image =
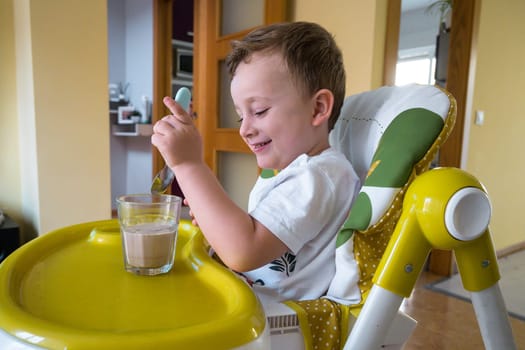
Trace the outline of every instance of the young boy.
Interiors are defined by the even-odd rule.
[[[201,139],[190,115],[169,97],[164,98],[164,103],[172,113],[155,124],[152,142],[159,150],[169,167],[174,171],[194,217],[207,240],[225,264],[232,269],[243,274],[251,284],[263,303],[273,301],[315,299],[325,294],[335,271],[335,237],[346,218],[358,188],[358,179],[351,165],[342,154],[331,148],[327,136],[337,120],[345,94],[345,74],[341,53],[330,34],[320,26],[312,23],[298,22],[272,25],[254,31],[240,41],[235,42],[226,62],[232,75],[231,94],[240,122],[240,135],[255,155],[260,168],[278,169],[280,173],[269,179],[259,178],[250,195],[248,213],[238,207],[227,195],[203,160]]]

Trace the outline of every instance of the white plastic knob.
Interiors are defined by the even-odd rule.
[[[462,241],[470,241],[475,239],[482,235],[486,230],[489,224],[492,210],[489,198],[486,193],[478,188],[472,187],[467,187],[459,190],[450,198],[445,210],[445,225],[451,235],[455,238]]]

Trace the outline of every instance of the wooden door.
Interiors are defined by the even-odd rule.
[[[258,26],[286,20],[286,0],[194,0],[194,42],[193,109],[197,117],[196,122],[203,138],[205,161],[215,173],[233,200],[242,207],[246,207],[248,194],[255,181],[258,171],[255,159],[238,134],[238,126],[229,91],[229,78],[225,70],[224,60],[230,49],[231,40],[239,39]],[[154,0],[154,72],[153,123],[167,113],[161,102],[164,96],[172,94],[171,74],[172,50],[171,42],[173,1],[184,0]],[[164,166],[164,162],[158,151],[153,147],[153,175]]]
[[[230,41],[243,38],[249,31],[259,26],[286,20],[286,0],[195,0],[194,29],[194,64],[196,68],[194,74],[194,110],[197,115],[197,125],[203,138],[205,161],[216,174],[224,188],[236,203],[246,209],[248,194],[256,179],[258,172],[255,158],[239,136],[237,118],[229,92],[229,77],[224,60],[231,48]]]
[[[153,60],[153,87],[152,110],[152,122],[153,124],[164,116],[167,111],[163,105],[162,100],[164,96],[170,96],[172,88],[172,25],[172,0],[153,0]],[[160,171],[165,164],[162,157],[156,148],[152,146],[152,177]]]

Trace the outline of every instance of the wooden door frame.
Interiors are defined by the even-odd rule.
[[[172,84],[171,70],[172,60],[172,0],[153,0],[153,87],[152,110],[152,125],[166,114],[166,110],[161,101],[164,96],[171,96]],[[164,161],[156,147],[152,146],[152,177],[159,172],[164,166]]]
[[[457,99],[457,114],[455,126],[451,134],[441,148],[439,155],[439,166],[461,167],[463,137],[465,121],[470,119],[466,116],[468,102],[473,92],[472,77],[474,73],[470,68],[475,66],[470,63],[475,62],[481,0],[463,0],[454,2],[454,8],[452,12],[452,22],[450,36],[450,46],[448,62],[446,89]],[[397,60],[401,6],[401,0],[389,0],[387,18],[385,45],[384,74],[384,85],[393,85],[395,80],[395,67]],[[433,250],[429,260],[429,270],[440,275],[448,276],[454,272],[455,267],[451,251]]]

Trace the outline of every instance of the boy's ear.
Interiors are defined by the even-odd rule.
[[[312,121],[312,126],[318,126],[328,121],[331,114],[333,108],[334,98],[333,94],[330,90],[326,89],[319,89],[313,97],[314,109],[314,113]]]

